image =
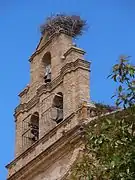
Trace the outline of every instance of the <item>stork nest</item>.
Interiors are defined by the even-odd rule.
[[[71,15],[57,14],[56,16],[52,16],[47,18],[45,23],[42,26],[41,24],[40,30],[42,35],[44,35],[46,32],[48,37],[49,37],[53,34],[57,32],[60,32],[61,31],[73,37],[74,38],[79,35],[82,35],[85,29],[86,25],[86,21],[81,19],[80,16],[75,15]]]

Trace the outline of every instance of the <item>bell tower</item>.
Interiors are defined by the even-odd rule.
[[[90,63],[84,60],[84,56],[85,52],[81,49],[75,46],[72,41],[72,37],[63,31],[58,31],[48,38],[47,39],[45,34],[41,39],[34,53],[30,58],[30,81],[26,88],[19,94],[20,100],[20,104],[15,108],[16,137],[15,154],[15,158],[11,163],[7,165],[8,173],[8,180],[60,180],[64,178],[76,158],[76,155],[81,143],[80,136],[80,122],[86,118],[82,114],[81,108],[83,104],[87,105],[90,99],[89,94],[89,79]]]

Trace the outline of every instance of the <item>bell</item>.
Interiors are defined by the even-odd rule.
[[[57,123],[61,122],[63,119],[63,109],[58,108],[54,107],[53,109],[52,107],[52,113],[51,111],[52,115],[52,119]]]
[[[50,73],[46,75],[44,79],[45,79],[45,83],[50,82],[51,82],[51,73]]]
[[[45,74],[45,78],[44,76],[45,82],[46,83],[51,81],[51,66],[49,64],[47,67],[46,65]]]

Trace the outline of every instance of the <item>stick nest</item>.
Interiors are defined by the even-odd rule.
[[[57,32],[60,32],[61,31],[73,37],[74,38],[79,35],[82,35],[85,29],[86,25],[86,21],[81,19],[80,16],[75,15],[71,15],[57,14],[56,16],[52,16],[47,18],[45,23],[42,26],[41,24],[40,30],[42,35],[44,35],[46,32],[48,37],[49,37],[53,34]]]

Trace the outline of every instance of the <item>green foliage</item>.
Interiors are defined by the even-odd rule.
[[[113,96],[111,97],[116,97],[116,104],[117,106],[121,105],[125,108],[130,107],[135,104],[135,66],[132,66],[129,62],[129,57],[122,56],[121,58],[120,56],[120,60],[119,64],[117,64],[113,66],[112,74],[108,76],[110,77],[116,82],[118,86],[116,94]]]
[[[71,179],[78,180],[131,180],[135,179],[135,108],[132,108],[132,114],[130,109],[126,110],[107,116],[100,118],[96,121],[92,121],[90,125],[87,128],[85,133],[86,141],[86,150],[84,154],[80,159],[73,169]]]
[[[121,57],[119,64],[113,66],[112,74],[108,77],[110,77],[116,82],[118,86],[116,94],[112,97],[116,97],[116,105],[118,106],[122,105],[124,108],[124,110],[115,112],[115,113],[105,116],[100,117],[96,120],[91,121],[90,125],[86,128],[85,135],[85,142],[86,148],[84,153],[82,157],[81,156],[72,171],[71,178],[73,180],[135,180],[135,67],[130,64],[128,60],[129,57]],[[102,104],[98,103],[99,104],[95,104],[97,109],[101,110],[103,114],[107,112],[111,112],[117,110],[115,107],[106,106]]]

